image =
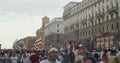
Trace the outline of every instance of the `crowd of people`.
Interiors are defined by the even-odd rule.
[[[28,51],[30,50],[25,50],[21,51],[17,50],[2,50],[0,53],[0,63],[120,63],[120,48],[118,51],[114,50],[103,50],[97,51],[99,50],[94,50],[91,52],[90,52],[86,50],[81,48],[82,49],[72,50],[61,50],[57,48],[53,47],[52,47],[48,50],[43,50],[39,51],[35,50]]]

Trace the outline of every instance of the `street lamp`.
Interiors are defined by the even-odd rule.
[[[1,49],[2,43],[1,45],[0,43],[0,51]]]

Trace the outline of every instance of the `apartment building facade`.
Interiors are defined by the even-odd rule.
[[[90,50],[98,48],[96,49],[105,49],[116,48],[120,47],[120,30],[119,32],[120,28],[120,0],[84,0],[80,2],[71,2],[69,3],[65,6],[64,7],[63,17],[64,23],[65,42],[68,42],[69,40],[73,40],[74,44],[78,44],[80,43],[82,44]]]
[[[52,19],[49,23],[45,25],[45,44],[46,48],[48,48],[52,46],[58,47],[58,48],[64,45],[63,43],[65,42],[63,42],[64,36],[63,38],[64,33],[63,28],[64,28],[63,24],[63,20],[60,16],[60,18],[56,18]]]

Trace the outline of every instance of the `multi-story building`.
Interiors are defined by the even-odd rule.
[[[16,39],[13,44],[13,48],[18,49],[22,49],[24,45],[24,39],[16,40],[18,39]]]
[[[76,44],[77,41],[77,43],[81,43],[90,50],[94,48],[102,49],[106,49],[113,48],[115,46],[117,49],[120,45],[119,43],[120,41],[120,30],[119,32],[120,28],[120,0],[84,0],[80,2],[71,2],[65,6],[64,7],[64,11],[63,16],[64,22],[65,28],[64,26],[65,34],[65,41],[68,42],[69,40],[73,40]]]
[[[34,43],[36,39],[36,37],[34,36],[29,36],[25,38],[24,39],[24,45],[25,49],[31,50],[33,47]]]
[[[63,28],[64,28],[63,23],[63,19],[61,18],[54,18],[54,19],[49,22],[49,23],[45,25],[45,42],[46,48],[48,48],[52,46],[59,47],[63,46],[64,44],[63,45],[64,41],[63,43],[64,36],[63,38],[64,33]]]
[[[27,37],[22,39],[16,40],[15,40],[13,44],[13,48],[20,50],[25,49],[31,50],[29,49],[33,48],[33,45],[36,39],[37,38],[33,36],[29,36]]]
[[[42,18],[42,27],[36,31],[36,37],[37,39],[41,39],[42,40],[42,44],[41,44],[37,47],[40,49],[44,49],[45,47],[45,35],[44,37],[45,33],[44,34],[45,30],[45,24],[49,23],[49,18],[46,16]]]

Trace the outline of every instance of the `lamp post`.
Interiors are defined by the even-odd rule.
[[[79,22],[76,22],[76,38],[77,36],[76,41],[79,42]]]
[[[2,43],[1,45],[0,43],[0,51],[1,49]]]

